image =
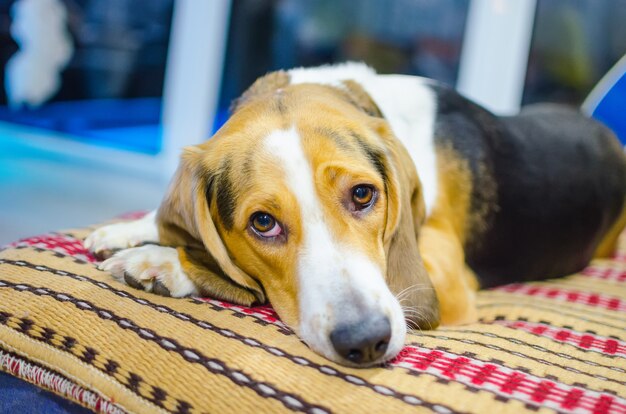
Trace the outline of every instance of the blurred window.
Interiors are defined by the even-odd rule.
[[[461,48],[469,0],[395,0],[278,0],[272,1],[234,0],[233,5],[220,103],[220,113],[216,122],[218,126],[225,119],[230,102],[239,95],[258,77],[272,70],[303,66],[311,66],[349,60],[364,61],[382,73],[401,73],[430,77],[454,85],[458,74]]]
[[[523,100],[524,104],[536,102],[559,102],[579,105],[599,80],[626,52],[626,0],[538,0],[534,30],[531,46]]]
[[[216,127],[225,121],[231,101],[242,93],[255,79],[272,70],[353,60],[366,62],[381,73],[400,73],[430,77],[454,85],[458,77],[462,44],[470,0],[232,0],[232,6]],[[72,58],[62,74],[62,86],[49,102],[36,109],[24,108],[17,111],[8,109],[4,88],[0,88],[0,120],[67,133],[84,141],[155,155],[161,148],[160,114],[161,100],[174,0],[61,0],[68,11],[68,26],[74,47]],[[580,104],[595,84],[626,51],[626,0],[538,0],[523,99],[523,103],[550,101]],[[3,68],[18,47],[10,36],[10,11],[16,0],[0,0],[0,62]],[[212,39],[197,39],[197,47],[208,47]],[[4,81],[4,71],[0,71],[0,80]]]
[[[49,129],[78,137],[82,140],[150,154],[158,153],[161,144],[159,128],[162,92],[173,5],[173,0],[61,0],[67,10],[68,27],[74,47],[72,58],[61,75],[62,83],[60,90],[47,102],[38,108],[9,109],[4,87],[0,95],[0,120]],[[4,70],[9,60],[18,49],[10,34],[11,10],[16,0],[0,0],[0,61]],[[0,76],[3,83],[5,74],[3,69]]]

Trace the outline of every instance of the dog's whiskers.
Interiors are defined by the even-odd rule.
[[[413,331],[418,330],[421,332],[422,330],[418,323],[410,317],[414,317],[417,319],[425,319],[424,314],[421,307],[417,306],[401,306],[403,313],[405,317],[405,324],[407,328],[407,331]]]
[[[406,331],[410,332],[421,329],[414,323],[415,322],[410,321],[405,321],[405,327]]]
[[[413,292],[425,290],[432,290],[433,288],[434,287],[423,284],[416,284],[408,287],[399,292],[395,295],[398,300],[400,300],[404,299]]]
[[[405,319],[405,323],[407,331],[414,331],[416,330],[423,331],[416,320],[423,320],[428,321],[429,327],[432,330],[432,325],[425,316],[427,309],[424,308],[418,305],[411,306],[411,300],[410,295],[416,292],[426,290],[433,290],[433,287],[425,284],[416,284],[407,287],[396,294],[395,296],[399,303],[403,312]]]

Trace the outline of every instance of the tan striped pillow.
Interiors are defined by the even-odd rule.
[[[247,308],[207,298],[174,299],[157,296],[127,287],[99,270],[81,242],[90,230],[80,229],[23,240],[0,251],[0,365],[3,370],[99,412],[314,412],[405,412],[420,408],[441,413],[474,413],[554,411],[584,413],[626,413],[626,240],[613,260],[596,261],[582,273],[558,281],[512,285],[479,293],[480,324],[409,334],[405,348],[395,360],[380,368],[352,369],[334,364],[310,351],[278,318],[270,307]]]

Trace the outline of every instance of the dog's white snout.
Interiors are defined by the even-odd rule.
[[[363,367],[382,362],[394,357],[403,348],[406,331],[404,315],[398,301],[387,287],[382,273],[378,267],[366,257],[356,252],[350,252],[339,266],[335,266],[336,270],[329,269],[327,274],[302,274],[301,279],[300,304],[301,310],[300,335],[311,348],[332,360],[344,364]]]

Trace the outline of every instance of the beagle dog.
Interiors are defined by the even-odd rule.
[[[244,305],[271,302],[278,314],[313,350],[338,363],[362,367],[390,360],[403,348],[406,329],[431,329],[441,324],[466,324],[477,320],[475,293],[479,287],[564,276],[582,269],[592,258],[610,254],[626,221],[626,157],[611,131],[573,110],[547,105],[529,107],[516,117],[498,117],[445,86],[428,79],[401,75],[379,75],[363,64],[347,64],[273,72],[259,79],[234,103],[232,116],[210,141],[184,149],[178,169],[159,209],[136,221],[100,227],[84,243],[95,255],[108,257],[99,267],[133,287],[167,296],[205,295]]]

